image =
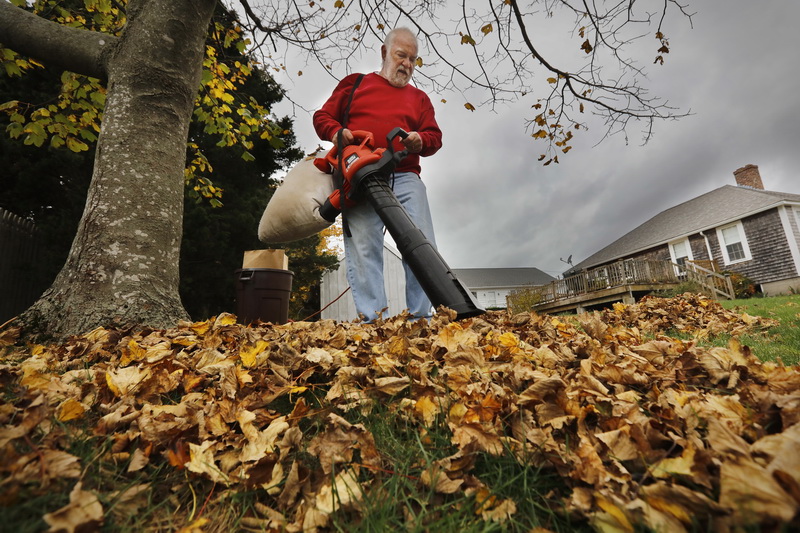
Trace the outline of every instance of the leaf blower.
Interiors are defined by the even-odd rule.
[[[403,258],[407,263],[435,308],[442,306],[455,310],[458,319],[467,318],[485,313],[464,285],[458,279],[432,244],[410,218],[390,187],[389,180],[398,163],[409,153],[405,150],[395,152],[392,143],[396,137],[406,138],[409,134],[399,127],[393,129],[386,137],[388,148],[373,148],[373,133],[362,131],[352,131],[356,144],[346,146],[340,151],[336,145],[322,158],[316,159],[314,163],[320,171],[331,173],[341,181],[338,188],[328,198],[320,210],[320,215],[333,223],[338,214],[365,198],[373,207],[396,243]]]

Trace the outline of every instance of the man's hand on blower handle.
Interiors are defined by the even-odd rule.
[[[401,141],[405,148],[410,153],[419,153],[422,149],[423,145],[421,137],[417,132],[410,132],[406,137],[401,139]],[[344,145],[354,144],[355,140],[351,130],[344,128],[341,132]],[[332,142],[337,146],[338,132],[333,137]]]

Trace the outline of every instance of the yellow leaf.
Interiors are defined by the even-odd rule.
[[[200,517],[195,520],[190,524],[178,530],[178,533],[199,533],[203,532],[202,527],[209,523],[209,519],[205,517]]]
[[[613,523],[616,531],[622,531],[628,533],[633,533],[634,528],[622,509],[602,496],[597,496],[597,505],[610,516],[611,520],[608,521]]]
[[[249,368],[253,367],[256,363],[257,356],[264,351],[269,345],[268,341],[260,340],[252,347],[241,349],[239,354],[243,365]]]
[[[422,419],[426,426],[430,426],[434,423],[435,418],[439,411],[437,404],[433,401],[430,396],[424,396],[416,401],[414,408],[416,412]]]
[[[72,151],[77,153],[84,151],[88,151],[89,148],[87,144],[81,141],[76,138],[69,136],[66,140],[67,147]]]
[[[59,406],[57,416],[58,420],[64,422],[79,419],[82,417],[85,412],[83,405],[78,401],[72,398],[65,401]]]
[[[482,27],[481,26],[481,30],[485,36],[486,35],[487,35],[493,31],[493,27],[491,23],[489,23]]]
[[[214,323],[215,328],[216,327],[236,324],[236,316],[229,313],[223,313],[219,315]]]
[[[145,356],[146,350],[138,345],[138,343],[132,338],[128,343],[127,347],[123,352],[122,356],[120,360],[120,366],[127,366],[130,362],[142,360]]]
[[[686,524],[692,524],[692,516],[685,507],[672,501],[663,498],[653,497],[651,496],[646,499],[647,503],[656,509],[675,517],[680,521]]]
[[[334,7],[337,8],[342,8],[344,7],[344,3],[343,0],[336,0],[335,4],[334,2]]]
[[[470,103],[465,103],[464,106],[467,110],[474,111],[475,111],[475,107]]]
[[[551,84],[553,84],[557,82],[557,78],[553,77],[549,77],[548,79],[547,77],[547,82]]]
[[[143,381],[150,377],[151,373],[149,369],[143,370],[137,367],[133,366],[117,369],[116,371],[110,370],[106,373],[106,381],[111,391],[118,397],[122,397],[136,390]]]
[[[692,468],[695,462],[694,457],[696,452],[693,446],[688,446],[679,457],[674,457],[663,459],[653,466],[650,472],[653,477],[660,478],[664,478],[675,475],[688,476],[692,476]]]
[[[455,424],[459,424],[469,409],[462,403],[460,402],[455,404],[450,408],[449,415],[450,422]]]
[[[506,332],[498,337],[498,340],[502,346],[511,349],[518,348],[520,341],[519,337],[512,332]]]

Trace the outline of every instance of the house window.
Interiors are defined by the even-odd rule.
[[[725,264],[730,264],[752,259],[741,222],[736,223],[722,228],[717,229],[717,232],[723,257]]]
[[[687,260],[692,260],[691,248],[688,239],[683,239],[683,240],[674,242],[669,245],[672,262],[677,264],[683,266]]]

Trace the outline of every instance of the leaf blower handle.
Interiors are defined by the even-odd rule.
[[[400,137],[402,139],[406,139],[409,135],[409,133],[399,127],[396,127],[390,131],[386,138],[387,142],[387,147],[393,158],[396,164],[398,163],[408,155],[408,150],[402,150],[398,152],[394,151],[393,141],[396,137]]]
[[[334,145],[323,158],[317,158],[314,164],[322,171],[328,173],[332,173],[333,169],[338,168],[338,155],[340,150],[345,149],[337,144]],[[374,138],[371,132],[360,130],[355,130],[351,132],[355,141],[361,147],[368,147],[371,149],[374,145]]]

